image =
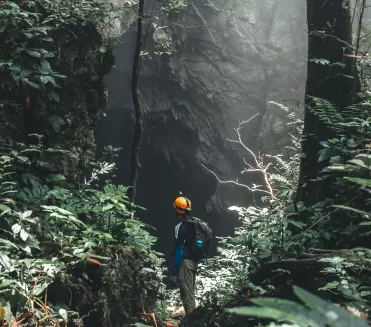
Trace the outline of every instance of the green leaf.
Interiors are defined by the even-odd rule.
[[[331,303],[324,300],[312,294],[307,291],[296,286],[294,286],[293,289],[295,294],[306,304],[317,312],[322,314],[326,318],[325,323],[331,326],[342,327],[350,327],[348,326],[357,327],[365,327],[369,325],[348,311],[342,308],[336,306]]]
[[[31,247],[27,245],[23,246],[20,247],[26,252],[26,253],[31,254],[32,250],[31,252]]]
[[[0,252],[0,264],[7,270],[11,269],[12,263],[10,259],[6,254],[1,254]]]
[[[52,69],[49,62],[45,60],[41,60],[40,63],[42,70],[43,70],[50,73],[51,71],[52,73]]]
[[[107,205],[102,207],[102,211],[104,212],[109,210],[113,208],[115,206],[113,204],[109,204]]]
[[[30,211],[24,211],[26,212],[22,213],[22,219],[26,218],[30,216],[31,216],[32,212],[32,210],[28,210]]]
[[[14,224],[11,228],[14,234],[18,234],[21,230],[22,228],[20,224],[16,223],[17,224]]]
[[[49,182],[55,183],[62,182],[66,181],[66,177],[64,175],[60,174],[50,174],[46,176],[46,181]]]
[[[359,166],[363,168],[368,168],[362,160],[358,159],[354,159],[350,160],[347,162],[352,163]]]
[[[74,250],[73,253],[75,255],[80,253],[84,253],[85,249],[81,248],[78,248]]]
[[[51,281],[50,282],[46,281],[45,281],[42,283],[38,284],[33,288],[32,293],[36,296],[40,296],[50,284],[51,282],[53,280],[47,279]]]
[[[36,84],[37,83],[32,82],[28,79],[27,78],[23,78],[22,81],[23,82],[26,84],[27,84],[34,88],[39,89],[40,89],[40,85]]]
[[[32,73],[32,71],[25,69],[23,69],[20,74],[19,76],[22,77],[22,81],[23,79],[24,78],[31,75]]]
[[[371,225],[371,221],[365,221],[358,224],[361,226],[370,226]]]
[[[336,155],[336,154],[333,150],[328,148],[324,148],[319,151],[319,155],[318,162],[322,162],[327,160]]]
[[[43,57],[44,58],[51,58],[55,57],[54,53],[48,51],[44,49],[38,49],[38,50]]]
[[[21,72],[22,68],[21,66],[17,64],[13,64],[11,68],[12,72],[15,74],[19,74]]]
[[[0,285],[0,289],[3,288],[7,287],[15,283],[15,280],[7,279],[3,279]]]
[[[287,222],[301,229],[306,226],[306,224],[302,222],[298,221],[296,221],[288,219],[287,221],[289,221]]]
[[[69,211],[62,208],[56,207],[57,211],[59,211],[61,214],[69,216],[73,216],[73,213]]]
[[[253,299],[250,301],[257,305],[262,306],[268,307],[279,310],[286,313],[294,314],[290,319],[290,321],[295,322],[295,321],[299,322],[304,323],[311,326],[322,326],[322,324],[317,321],[315,321],[316,315],[314,315],[310,311],[300,304],[295,302],[283,299],[267,298],[259,298],[257,299]]]
[[[53,99],[57,102],[60,102],[60,99],[58,94],[54,92],[53,91],[51,95],[52,99]]]
[[[65,122],[61,117],[54,115],[51,117],[51,121],[54,131],[58,133],[60,132],[60,127],[65,124]]]
[[[5,239],[0,239],[0,243],[2,243],[8,245],[17,249],[19,249],[19,247],[10,241]]]
[[[239,315],[256,317],[261,318],[268,318],[280,321],[285,321],[298,324],[302,326],[303,324],[302,317],[293,313],[284,311],[280,309],[267,307],[242,307],[238,308],[227,309],[226,311],[233,314]],[[324,324],[320,325],[316,324],[311,327],[324,327]]]
[[[352,177],[344,177],[345,180],[358,184],[364,186],[371,186],[371,179],[354,178]]]
[[[28,238],[29,234],[22,228],[20,232],[20,238],[24,241],[26,241]]]
[[[21,156],[17,155],[16,158],[23,163],[27,164],[27,165],[31,164],[31,163],[30,159],[24,156]]]
[[[328,283],[324,286],[318,289],[321,290],[325,290],[334,289],[334,288],[336,289],[339,285],[340,283],[336,281],[332,282],[330,282]]]
[[[97,247],[97,244],[93,242],[89,241],[90,242],[86,242],[84,246],[85,250],[86,248]]]
[[[33,57],[37,58],[41,58],[41,54],[39,52],[32,50],[30,50],[26,49],[26,51],[25,49],[26,53]]]
[[[68,315],[67,310],[66,310],[62,308],[58,311],[59,314],[62,318],[63,319],[66,321],[68,321]]]
[[[53,42],[55,41],[51,38],[40,38],[40,40],[47,42]]]
[[[8,206],[1,204],[0,205],[0,213],[1,211],[0,217],[5,214],[11,211],[11,210]]]
[[[40,79],[43,84],[45,84],[50,83],[54,85],[52,86],[57,86],[57,84],[55,80],[52,76],[40,76]]]
[[[355,212],[360,214],[364,216],[370,217],[370,213],[354,208],[348,206],[340,205],[333,205],[331,206],[337,208],[341,209]]]

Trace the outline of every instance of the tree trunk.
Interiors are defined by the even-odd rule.
[[[138,81],[141,63],[142,30],[143,26],[144,0],[140,0],[139,3],[137,23],[137,32],[136,45],[133,62],[132,81],[132,98],[135,111],[135,126],[132,144],[131,153],[131,168],[129,182],[130,190],[129,188],[128,195],[130,200],[133,204],[135,201],[136,191],[136,187],[138,176],[138,171],[140,166],[139,161],[139,155],[140,147],[143,136],[143,110],[140,103],[138,85]]]
[[[352,53],[353,49],[351,45],[352,39],[351,11],[349,5],[345,6],[345,2],[338,0],[307,0],[308,38],[308,69],[306,87],[305,112],[302,148],[303,156],[301,164],[297,201],[303,201],[305,205],[311,205],[323,199],[331,186],[331,183],[323,180],[318,182],[309,182],[317,177],[319,173],[329,162],[318,162],[318,152],[321,147],[319,142],[334,137],[334,132],[317,118],[314,100],[310,97],[317,97],[332,102],[340,111],[352,104],[354,80],[356,76],[354,69],[353,59],[345,55]],[[326,59],[321,63],[315,63],[313,59]]]

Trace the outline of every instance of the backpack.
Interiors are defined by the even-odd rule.
[[[198,261],[203,259],[207,259],[209,255],[211,247],[211,242],[213,237],[213,233],[207,223],[198,218],[191,217],[187,220],[194,225],[194,232],[192,244],[192,255],[194,259]]]

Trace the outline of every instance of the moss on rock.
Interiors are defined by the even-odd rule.
[[[61,303],[80,313],[71,322],[71,326],[81,325],[91,327],[118,327],[129,326],[137,321],[138,314],[144,311],[149,312],[153,311],[161,281],[151,269],[146,254],[128,246],[109,246],[101,254],[111,258],[107,264],[102,266],[86,261],[79,264],[67,275],[60,276],[58,280],[49,289],[49,299],[53,304]]]

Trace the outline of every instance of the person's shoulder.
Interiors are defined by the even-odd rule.
[[[198,221],[203,221],[199,218],[195,217],[191,216],[193,217],[188,217],[186,221],[189,223],[196,223]]]

